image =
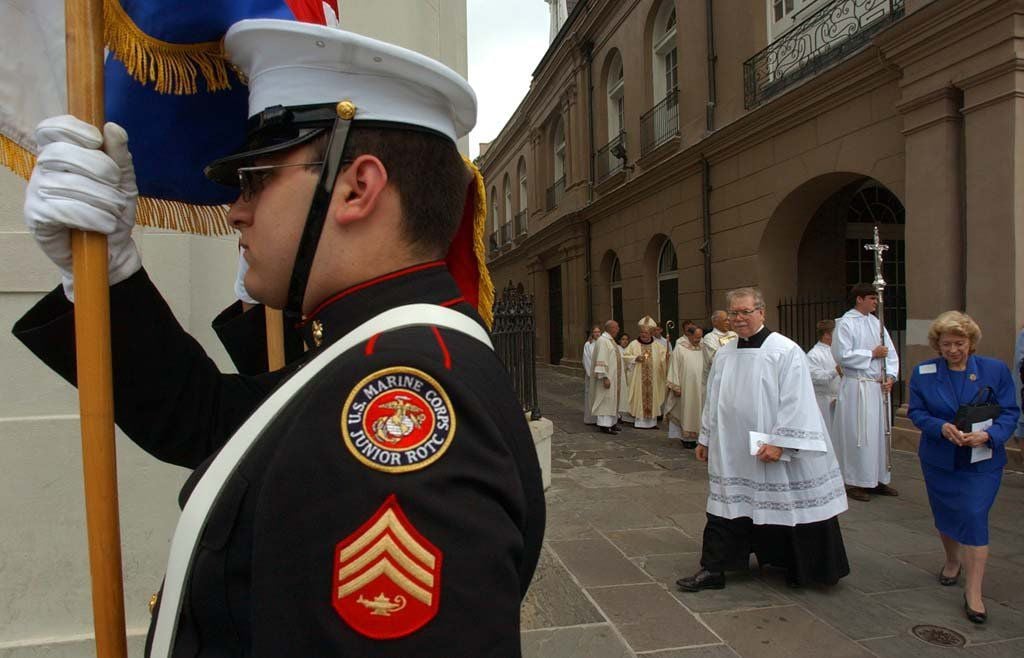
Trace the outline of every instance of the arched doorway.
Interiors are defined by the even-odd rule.
[[[622,326],[624,326],[623,297],[623,290],[621,268],[619,259],[615,257],[612,266],[609,280],[610,290],[611,317]]]

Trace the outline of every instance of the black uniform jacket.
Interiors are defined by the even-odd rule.
[[[519,656],[519,609],[539,557],[545,518],[540,472],[529,429],[502,365],[492,351],[474,338],[441,327],[414,327],[377,335],[328,365],[278,415],[227,482],[209,517],[185,587],[174,658],[201,656],[311,657],[332,656]],[[252,377],[220,374],[199,345],[181,328],[143,270],[111,288],[115,415],[120,428],[146,451],[164,461],[196,469],[179,496],[183,506],[211,457],[277,385],[347,332],[385,310],[413,302],[445,305],[480,321],[473,308],[464,302],[442,262],[421,265],[360,284],[333,297],[303,327],[312,345],[314,329],[323,343],[280,371]],[[15,324],[14,335],[71,384],[76,382],[72,307],[57,287]]]
[[[217,335],[239,373],[245,375],[256,375],[269,371],[266,342],[267,338],[265,306],[259,304],[245,311],[240,301],[236,301],[217,316],[212,323],[212,327]],[[285,358],[286,364],[302,358],[304,351],[302,335],[284,319],[285,326],[283,331]]]

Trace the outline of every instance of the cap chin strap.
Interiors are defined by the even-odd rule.
[[[285,318],[294,325],[302,321],[303,315],[303,302],[312,266],[327,215],[331,198],[341,163],[354,112],[345,114],[349,117],[343,119],[339,103],[339,113],[334,122],[321,171],[299,243],[291,275],[284,313]]]

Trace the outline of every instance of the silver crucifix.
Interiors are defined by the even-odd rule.
[[[874,240],[872,244],[865,245],[866,250],[874,252],[875,268],[875,278],[873,283],[878,299],[877,312],[880,325],[880,345],[886,345],[886,339],[884,304],[884,292],[886,284],[883,274],[883,253],[888,250],[889,246],[881,243],[879,233],[879,225],[874,225]],[[887,468],[891,469],[892,438],[891,431],[892,421],[890,413],[891,405],[889,393],[882,393],[882,411],[884,422],[887,459]],[[886,370],[886,359],[884,356],[881,360],[881,380],[884,384],[888,377]]]

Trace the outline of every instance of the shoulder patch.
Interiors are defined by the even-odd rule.
[[[388,473],[402,473],[420,470],[438,460],[449,448],[454,437],[456,420],[450,399],[439,383],[425,372],[409,367],[392,367],[377,371],[358,383],[348,397],[342,410],[340,422],[343,441],[354,457],[368,467]]]
[[[390,495],[370,520],[336,546],[332,581],[333,605],[339,616],[355,631],[375,639],[393,639],[408,635],[423,627],[436,615],[440,602],[442,553],[414,528],[399,505],[395,495]]]

